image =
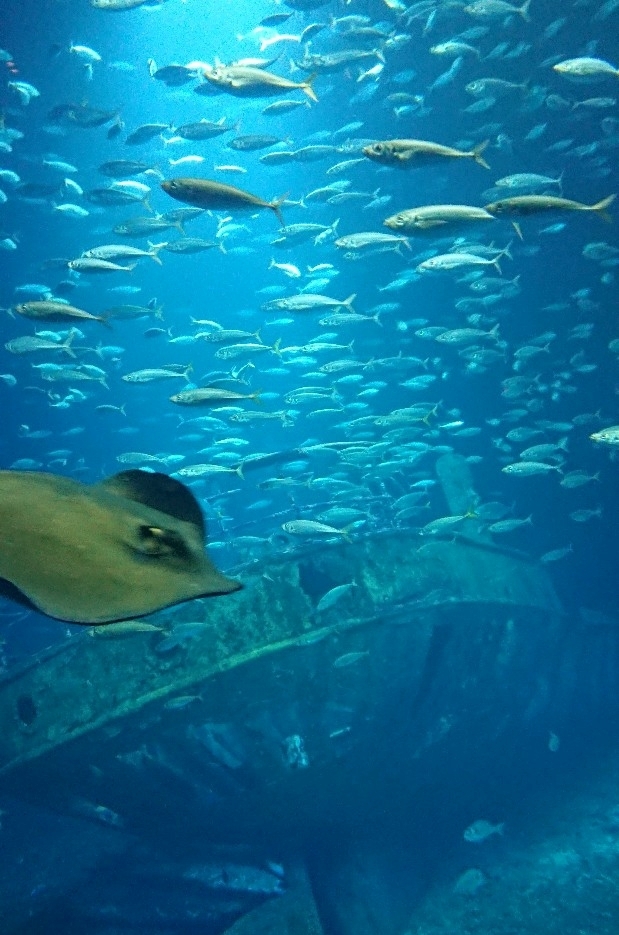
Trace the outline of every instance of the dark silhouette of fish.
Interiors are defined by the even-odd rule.
[[[49,473],[0,471],[0,594],[52,617],[74,623],[101,624],[138,617],[187,600],[238,591],[243,585],[219,573],[205,553],[205,522],[198,502],[186,486],[164,474],[128,469],[92,486]]]

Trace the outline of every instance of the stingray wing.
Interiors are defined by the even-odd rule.
[[[222,575],[204,554],[205,526],[199,505],[187,487],[165,475],[138,471],[125,471],[91,487],[47,473],[0,471],[0,577],[5,579],[4,595],[15,598],[15,589],[28,602],[47,615],[76,623],[98,624],[140,616],[192,598],[236,592],[242,585]]]

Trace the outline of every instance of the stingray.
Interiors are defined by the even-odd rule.
[[[205,522],[197,500],[185,485],[163,474],[128,469],[91,486],[49,473],[0,471],[0,594],[54,618],[69,622],[96,625],[138,617],[192,599],[238,591],[243,585],[222,575],[205,555]]]

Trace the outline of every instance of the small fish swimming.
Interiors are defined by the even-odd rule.
[[[198,387],[183,391],[170,397],[170,401],[178,405],[197,407],[198,406],[206,406],[219,405],[225,402],[234,402],[246,400],[258,401],[260,397],[260,393],[256,392],[248,394],[244,394],[218,387]]]
[[[394,230],[405,230],[420,233],[427,231],[434,234],[441,232],[443,228],[473,222],[494,220],[493,216],[486,209],[467,205],[445,204],[447,205],[428,205],[401,211],[385,220],[384,225]]]
[[[464,840],[470,843],[481,843],[485,841],[493,835],[503,835],[505,826],[505,823],[494,824],[484,819],[480,819],[475,821],[465,829],[463,834]]]
[[[612,77],[616,78],[619,77],[619,69],[607,61],[598,58],[590,57],[580,57],[561,61],[553,65],[553,70],[559,74],[572,80],[583,81],[596,81]]]
[[[619,447],[619,425],[613,425],[595,432],[590,435],[589,438],[596,443],[611,447]]]
[[[336,658],[333,663],[333,668],[340,668],[347,667],[356,663],[370,655],[369,651],[355,651],[346,653]]]

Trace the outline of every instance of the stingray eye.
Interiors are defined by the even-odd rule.
[[[186,560],[191,557],[191,551],[179,533],[173,530],[153,526],[141,525],[138,530],[139,540],[139,551],[148,556],[157,558],[164,557],[170,558],[174,557]]]
[[[143,554],[151,556],[157,556],[170,549],[165,541],[166,535],[164,530],[159,527],[143,525],[138,527],[139,549]]]

